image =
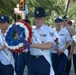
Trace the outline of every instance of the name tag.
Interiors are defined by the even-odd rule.
[[[64,34],[60,34],[60,36],[66,36]]]
[[[40,34],[40,36],[46,37],[46,34]]]

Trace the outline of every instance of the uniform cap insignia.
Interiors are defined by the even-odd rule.
[[[39,11],[36,11],[36,14],[39,14]]]
[[[1,18],[2,19],[4,19],[3,15]]]

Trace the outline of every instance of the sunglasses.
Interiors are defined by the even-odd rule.
[[[64,20],[62,21],[66,21],[68,20]]]

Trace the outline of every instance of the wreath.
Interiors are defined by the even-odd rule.
[[[8,28],[5,34],[5,44],[9,50],[11,50],[13,52],[21,52],[28,47],[28,49],[30,45],[28,44],[31,43],[32,33],[32,28],[31,28],[29,24],[28,26],[28,23],[21,20],[17,21],[15,24],[11,24]]]

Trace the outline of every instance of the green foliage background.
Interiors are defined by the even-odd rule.
[[[46,23],[51,24],[49,25],[53,25],[54,18],[60,15],[61,16],[63,16],[65,13],[65,0],[25,0],[29,10],[28,17],[29,15],[29,20],[30,19],[32,24],[34,23],[34,19],[32,18],[30,18],[30,13],[31,14],[32,14],[35,8],[35,7],[39,6],[43,7],[46,11],[47,12],[51,15],[48,17],[47,18]],[[0,0],[0,15],[7,15],[11,17],[11,19],[14,19],[14,9],[16,6],[17,3],[18,5],[19,1],[20,0]],[[72,7],[67,14],[68,15],[70,19],[72,19],[76,20],[76,9],[75,11],[76,5]],[[75,1],[76,1],[76,0],[72,0]]]

